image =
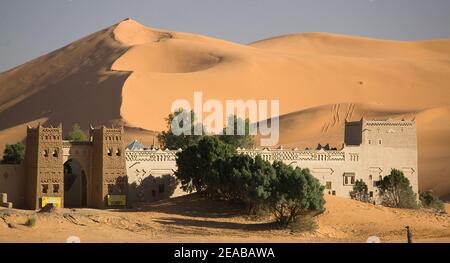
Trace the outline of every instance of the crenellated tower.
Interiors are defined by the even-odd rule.
[[[26,171],[25,196],[25,203],[28,209],[37,209],[43,206],[43,198],[53,198],[60,201],[60,206],[63,206],[64,196],[64,176],[62,150],[62,126],[54,127],[44,127],[40,125],[35,128],[28,126],[27,131],[25,162]]]
[[[95,129],[91,127],[90,132],[90,139],[92,143],[93,159],[92,158],[93,192],[92,207],[101,208],[108,207],[108,199],[112,196],[126,196],[128,185],[124,147],[124,132],[123,127],[119,128],[107,128],[103,126],[101,128]]]

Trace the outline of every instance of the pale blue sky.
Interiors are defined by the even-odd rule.
[[[241,43],[247,43],[277,35],[296,32],[311,32],[315,31],[367,36],[379,38],[402,40],[410,40],[440,38],[450,38],[450,0],[271,0],[225,0],[219,1],[207,0],[91,0],[0,0],[0,72],[13,67],[65,45],[84,36],[109,26],[125,18],[130,17],[147,26],[190,32],[207,35]]]

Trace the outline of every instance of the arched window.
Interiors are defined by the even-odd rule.
[[[112,156],[112,150],[110,147],[107,151],[107,155],[110,156]]]
[[[369,175],[369,180],[372,180],[372,175]]]
[[[54,157],[58,157],[58,151],[56,150],[54,150],[52,154],[53,156]]]
[[[116,152],[116,156],[121,156],[121,154],[120,149],[117,149]]]
[[[48,150],[44,150],[42,153],[44,157],[48,157]]]

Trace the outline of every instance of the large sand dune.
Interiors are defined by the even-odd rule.
[[[292,145],[313,145],[325,141],[338,145],[342,143],[342,126],[346,117],[360,118],[417,117],[419,128],[419,152],[420,188],[425,189],[433,188],[441,195],[450,194],[450,175],[446,164],[450,158],[449,122],[450,116],[450,40],[436,40],[413,42],[378,40],[321,33],[293,34],[259,41],[249,45],[243,45],[199,35],[148,28],[128,19],[11,70],[0,74],[0,149],[6,143],[12,143],[25,137],[24,125],[40,121],[52,124],[62,123],[67,130],[75,121],[87,130],[88,124],[125,124],[136,136],[152,143],[154,134],[145,130],[159,131],[165,128],[164,118],[169,112],[172,101],[182,98],[193,101],[193,91],[203,91],[203,99],[280,99],[282,136],[280,143]]]

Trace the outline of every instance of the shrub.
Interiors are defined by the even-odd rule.
[[[253,214],[265,209],[267,200],[271,194],[272,181],[276,178],[275,170],[268,161],[264,161],[259,155],[254,158],[247,155],[234,155],[225,160],[216,162],[214,172],[207,178],[208,191],[214,191],[214,193],[219,194],[226,199],[238,199],[244,202],[249,207],[249,212]]]
[[[25,223],[25,226],[32,227],[34,227],[35,226],[37,221],[36,217],[30,217],[30,219],[29,217]]]
[[[83,141],[87,140],[87,137],[83,130],[80,128],[79,124],[74,124],[72,127],[72,129],[64,139],[66,140],[75,141]]]
[[[197,143],[177,154],[177,161],[178,170],[174,173],[181,183],[181,187],[187,192],[198,191],[209,197],[218,198],[222,200],[237,200],[246,204],[250,213],[256,214],[260,211],[271,211],[277,222],[286,225],[299,219],[300,216],[312,211],[323,210],[324,201],[323,194],[323,189],[318,180],[311,175],[308,169],[293,168],[281,162],[275,162],[271,165],[268,161],[264,161],[259,155],[254,158],[247,155],[238,155],[232,145],[223,143],[217,137],[206,136]]]
[[[244,120],[234,115],[230,115],[228,118],[228,126],[223,129],[223,135],[218,135],[219,139],[223,141],[223,142],[232,146],[235,148],[241,147],[242,148],[250,148],[254,146],[254,136],[250,134],[252,126],[251,125],[249,119]],[[227,129],[232,130],[233,134],[227,133]],[[242,130],[237,129],[241,126]],[[238,134],[241,133],[241,135]]]
[[[164,148],[175,149],[187,149],[188,147],[196,145],[203,137],[203,135],[198,135],[194,135],[194,131],[197,129],[202,131],[204,135],[205,129],[202,124],[196,122],[196,117],[194,112],[192,111],[189,112],[183,109],[179,109],[173,113],[169,114],[166,119],[167,131],[164,131],[157,136],[159,141],[161,142]],[[186,134],[175,135],[172,131],[172,123],[175,119],[175,122],[180,124],[180,127],[183,127],[182,124],[187,123],[191,125],[190,135]]]
[[[270,198],[270,205],[274,216],[277,222],[286,225],[296,220],[299,216],[308,212],[322,210],[325,202],[323,196],[323,186],[321,186],[318,180],[311,175],[308,169],[293,168],[281,162],[277,161],[272,164],[276,172],[276,179],[273,181],[272,190]]]
[[[205,136],[196,144],[189,147],[181,152],[177,153],[177,159],[176,161],[178,169],[175,173],[175,176],[180,180],[182,189],[189,192],[195,191],[200,192],[206,192],[207,186],[205,180],[207,176],[211,176],[214,163],[218,160],[224,160],[234,154],[235,150],[230,146],[225,144],[215,137],[209,136]]]
[[[350,195],[352,199],[364,202],[368,202],[369,200],[368,187],[366,183],[361,179],[356,181],[353,187],[353,189],[350,193]]]
[[[380,193],[382,197],[382,201],[383,205],[390,207],[405,208],[417,208],[417,196],[413,191],[409,181],[400,170],[392,169],[390,174],[382,179],[379,183]]]
[[[430,191],[425,191],[427,192],[419,192],[419,198],[422,206],[426,208],[430,208],[439,211],[445,211],[444,204],[442,200],[441,200]]]
[[[19,164],[24,160],[25,154],[25,146],[23,143],[19,142],[11,145],[7,144],[6,145],[2,162],[4,164]]]

